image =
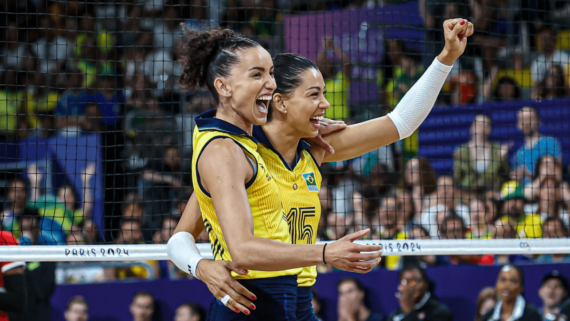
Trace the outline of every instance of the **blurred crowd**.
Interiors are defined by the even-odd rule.
[[[396,289],[385,289],[385,291],[395,291],[400,306],[393,311],[386,311],[386,316],[378,311],[382,305],[371,293],[371,289],[363,284],[359,278],[347,277],[339,279],[336,286],[337,290],[336,311],[338,321],[362,320],[371,321],[395,321],[409,319],[431,321],[454,321],[453,312],[439,300],[434,291],[436,285],[428,276],[423,268],[412,264],[404,267],[399,273],[399,281]],[[500,269],[494,286],[482,288],[477,298],[475,315],[468,318],[475,321],[510,320],[545,321],[565,320],[570,312],[570,302],[568,280],[555,269],[545,275],[537,276],[541,279],[538,294],[540,301],[536,307],[525,298],[525,276],[519,266],[512,264],[506,264]],[[162,304],[149,292],[141,291],[134,294],[129,309],[133,321],[147,321],[154,320]],[[66,321],[87,321],[89,317],[89,304],[82,296],[75,296],[69,300],[64,316]],[[195,303],[185,303],[176,308],[174,321],[202,321],[206,319],[204,308]],[[317,291],[312,289],[312,307],[319,321],[332,319],[323,319],[324,303]]]
[[[32,164],[19,175],[5,178],[1,227],[14,233],[22,245],[49,244],[123,244],[166,243],[171,236],[191,194],[191,145],[194,116],[212,107],[207,91],[181,92],[176,80],[181,67],[176,63],[184,28],[204,28],[221,25],[253,38],[274,53],[283,52],[283,16],[311,10],[350,10],[411,2],[400,0],[355,1],[213,0],[171,0],[57,1],[43,0],[13,1],[0,0],[0,53],[0,138],[6,145],[19,140],[100,134],[103,138],[105,184],[105,227],[93,224],[93,178],[97,167],[90,163],[82,171],[82,182],[60,184],[53,195],[43,189],[47,173]],[[453,173],[437,176],[428,159],[418,156],[418,133],[402,142],[387,146],[352,160],[324,165],[321,192],[322,216],[318,231],[319,240],[333,240],[358,229],[371,228],[370,239],[457,239],[556,238],[568,237],[570,190],[558,138],[540,135],[540,111],[526,106],[517,112],[518,128],[526,139],[518,151],[489,139],[493,124],[490,115],[480,114],[473,118],[470,137],[453,155]],[[426,69],[425,57],[432,59],[442,47],[440,25],[445,18],[467,17],[478,29],[466,55],[455,66],[439,99],[439,105],[526,99],[546,100],[566,96],[568,90],[569,4],[558,0],[523,0],[512,6],[505,0],[418,0],[418,11],[426,26],[424,53],[397,39],[384,38],[384,56],[377,70],[378,98],[371,113],[364,114],[360,107],[348,104],[354,68],[358,67],[334,38],[323,38],[315,61],[324,76],[331,106],[325,116],[352,123],[391,111]],[[138,277],[181,278],[182,274],[170,262],[162,261],[131,267],[94,267],[58,271],[58,282],[83,282]],[[424,265],[570,262],[570,255],[420,257]],[[382,264],[388,269],[399,269],[410,259],[387,257]],[[207,242],[207,235],[201,235],[200,241]]]

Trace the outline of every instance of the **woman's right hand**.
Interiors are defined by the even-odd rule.
[[[256,296],[240,284],[231,275],[231,271],[241,275],[245,275],[249,272],[247,270],[239,269],[235,263],[230,261],[211,261],[203,258],[199,263],[196,269],[196,273],[199,279],[203,281],[207,286],[209,290],[220,302],[224,296],[230,295],[231,299],[227,302],[226,307],[237,313],[241,312],[247,315],[251,314],[248,309],[255,310],[255,305],[248,299],[256,300]]]
[[[327,245],[324,255],[326,263],[331,265],[337,269],[364,274],[369,272],[380,263],[382,253],[381,251],[382,247],[378,245],[364,245],[352,243],[356,240],[365,236],[370,233],[370,229],[366,229],[346,236],[334,242]],[[370,253],[361,253],[363,252],[372,252]]]

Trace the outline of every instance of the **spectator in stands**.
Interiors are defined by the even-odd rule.
[[[322,306],[322,302],[319,295],[317,290],[313,288],[311,289],[312,299],[312,303],[313,311],[316,317],[317,321],[322,321],[322,318],[320,317],[320,313]]]
[[[184,303],[176,309],[174,321],[206,321],[206,313],[204,309],[200,305],[196,303]]]
[[[95,97],[97,103],[102,117],[102,123],[111,130],[117,128],[121,122],[122,117],[124,114],[125,97],[122,91],[118,89],[118,80],[116,77],[108,76],[99,77],[98,91]]]
[[[411,195],[406,192],[401,192],[396,195],[397,206],[396,209],[397,213],[397,217],[398,223],[397,221],[398,228],[402,230],[407,231],[411,228],[412,224],[415,214],[414,202]]]
[[[483,114],[479,114],[475,116],[471,126],[471,133],[472,137],[470,141],[460,146],[454,153],[453,158],[454,160],[453,165],[454,179],[458,184],[465,196],[474,197],[484,197],[488,191],[499,190],[502,184],[508,177],[509,170],[508,157],[508,146],[502,146],[498,143],[492,142],[488,139],[492,129],[492,119],[487,115]]]
[[[89,317],[88,312],[89,307],[88,304],[84,298],[80,296],[76,296],[71,298],[67,305],[67,308],[64,314],[65,321],[87,321]]]
[[[561,218],[565,226],[568,226],[569,219],[568,213],[564,208],[565,205],[562,196],[562,191],[561,184],[554,177],[550,177],[543,180],[540,186],[540,189],[538,203],[538,209],[536,213],[540,215],[541,219],[544,220],[549,217],[557,217]]]
[[[362,229],[371,228],[371,234],[379,234],[381,229],[380,225],[385,223],[379,220],[379,210],[380,204],[379,199],[379,195],[376,189],[368,185],[363,186],[352,194],[352,199],[353,205],[352,205],[354,216],[354,228],[358,230]]]
[[[493,235],[493,239],[512,239],[517,238],[516,223],[515,221],[509,218],[503,218],[503,220],[497,220],[495,223],[495,229]],[[519,264],[529,263],[533,261],[528,257],[524,255],[497,255],[493,256],[483,256],[480,261],[482,264],[486,264],[503,265],[508,263]]]
[[[86,244],[97,244],[101,242],[99,238],[98,230],[96,224],[90,219],[86,219],[77,225],[81,228],[81,232],[83,236],[84,240]]]
[[[191,180],[190,171],[183,168],[179,148],[174,146],[169,146],[164,149],[161,159],[149,162],[143,173],[143,196],[146,201],[146,216],[145,221],[151,229],[155,229],[159,228],[160,222],[160,215],[169,213],[171,209],[171,203],[177,193],[191,186]]]
[[[561,275],[557,270],[554,270],[543,277],[539,291],[539,295],[542,301],[543,306],[537,310],[542,317],[542,320],[555,320],[555,317],[560,313],[559,307],[564,304],[568,297],[568,282],[565,277]]]
[[[498,295],[498,300],[494,309],[489,311],[482,317],[481,321],[507,320],[538,321],[542,320],[535,307],[523,298],[524,284],[524,276],[522,270],[516,265],[510,263],[503,266],[498,276],[495,288]]]
[[[5,41],[5,45],[0,52],[3,59],[0,60],[3,64],[5,69],[19,71],[23,64],[25,58],[26,46],[20,41],[19,32],[19,28],[17,23],[13,21],[8,21],[7,25],[4,27],[6,36]]]
[[[58,35],[57,31],[50,24],[48,15],[39,16],[38,23],[39,29],[38,27],[39,38],[32,46],[34,52],[40,61],[40,70],[46,73],[56,67],[57,62],[70,58],[72,54],[73,44],[69,39],[62,35]]]
[[[481,51],[483,60],[483,67],[487,70],[491,69],[496,64],[496,55],[500,48],[504,47],[507,43],[508,21],[508,1],[504,0],[500,0],[494,1],[492,6],[490,0],[470,0],[469,3],[472,15],[471,20],[473,24],[478,26],[478,33],[474,38],[474,44],[477,44]]]
[[[77,85],[88,90],[93,90],[96,84],[96,76],[99,70],[98,65],[103,57],[98,53],[97,48],[97,43],[93,37],[87,37],[83,43],[80,47],[82,54],[77,58],[79,58],[76,64],[77,69],[83,74],[82,82]]]
[[[485,101],[495,101],[497,102],[510,101],[522,98],[522,92],[520,87],[512,77],[506,76],[502,76],[497,82],[493,90],[494,81],[499,71],[498,67],[494,66],[491,70],[490,75],[486,78],[483,89]]]
[[[17,261],[15,262],[0,262],[0,288],[3,288],[0,292],[0,318],[4,320],[8,320],[8,313],[17,313],[16,317],[20,316],[25,313],[27,296],[25,291],[26,285],[26,280],[24,274],[26,267],[26,263],[21,261]],[[0,246],[15,246],[19,245],[15,237],[8,231],[4,231],[0,229]]]
[[[516,222],[516,232],[519,237],[524,238],[539,238],[542,236],[541,221],[540,215],[531,213],[526,214],[524,210],[527,200],[522,189],[522,185],[510,180],[504,184],[500,194],[503,201],[501,215],[500,219],[504,221],[508,217]]]
[[[439,234],[442,239],[464,239],[467,231],[465,224],[463,220],[459,215],[451,214],[443,219],[439,227]]]
[[[548,239],[562,239],[568,237],[568,229],[559,217],[549,217],[544,221],[542,225],[543,233],[543,238]],[[545,263],[549,264],[554,263],[566,263],[570,262],[570,254],[544,254],[536,259],[536,263]]]
[[[182,15],[182,18],[185,19],[185,24],[188,29],[198,30],[202,30],[206,28],[211,27],[213,24],[218,25],[219,16],[212,20],[209,19],[209,10],[212,11],[211,4],[204,0],[192,0],[189,7],[184,5],[189,12],[187,16]],[[233,6],[230,1],[226,1],[226,8]],[[221,23],[234,23],[237,21],[227,21],[227,20]],[[184,0],[178,0],[185,4]],[[217,12],[213,14],[217,15]]]
[[[79,117],[78,125],[79,125],[83,134],[98,133],[102,132],[103,126],[101,121],[102,119],[99,106],[95,103],[88,103],[85,109],[85,113]]]
[[[454,105],[472,103],[476,101],[478,93],[478,80],[476,75],[472,72],[463,70],[456,75],[451,78],[450,86],[451,94],[451,99],[450,103]]]
[[[542,81],[547,73],[550,67],[554,65],[560,65],[564,70],[568,70],[568,64],[570,57],[566,52],[556,49],[556,33],[547,25],[543,25],[537,32],[539,40],[539,52],[543,52],[534,59],[531,65],[531,69],[532,75],[535,85]]]
[[[543,181],[548,178],[554,178],[556,182],[560,183],[561,190],[564,200],[568,200],[570,197],[567,193],[570,193],[570,188],[569,183],[563,180],[563,167],[561,158],[558,158],[548,154],[539,158],[536,164],[534,175],[532,179],[532,183],[526,184],[524,187],[524,193],[528,200],[534,200],[540,197],[540,187]]]
[[[148,225],[146,221],[146,214],[145,205],[142,197],[137,194],[131,193],[132,194],[127,194],[124,198],[122,206],[122,218],[129,219],[137,220],[140,224],[142,228],[143,232],[143,236],[144,240],[149,241],[153,238],[152,230]]]
[[[89,94],[81,87],[83,76],[77,68],[68,63],[62,67],[60,72],[64,72],[67,79],[66,86],[66,90],[62,95],[55,109],[56,124],[60,134],[65,135],[77,135],[79,131],[79,118],[85,113],[85,109],[90,100]]]
[[[332,211],[332,196],[330,190],[326,184],[322,184],[319,193],[319,197],[321,205],[321,216],[319,222],[317,234],[317,238],[322,241],[326,241],[330,239],[328,235],[328,218]]]
[[[119,233],[115,241],[116,244],[140,244],[143,242],[143,238],[142,229],[140,221],[133,219],[123,218],[121,222]]]
[[[464,239],[467,232],[467,229],[464,222],[462,218],[452,212],[451,214],[445,217],[439,226],[439,232],[440,238],[445,239]],[[475,264],[479,263],[479,256],[475,255],[454,255],[452,256],[439,258],[439,261],[443,263],[452,264],[456,265],[459,264]]]
[[[94,203],[93,192],[92,188],[93,184],[92,180],[96,172],[96,163],[89,163],[81,174],[82,186],[79,188],[83,189],[83,199],[79,203],[79,196],[75,187],[69,184],[65,184],[57,189],[55,198],[51,195],[44,195],[38,199],[36,206],[40,215],[44,219],[49,218],[53,220],[52,224],[58,224],[57,229],[52,228],[52,234],[57,230],[61,230],[64,233],[71,231],[72,226],[79,224],[86,218],[91,218]],[[41,227],[46,225],[45,221]],[[60,241],[58,237],[56,241]]]
[[[550,100],[558,98],[568,96],[568,88],[566,82],[565,76],[565,72],[561,66],[556,64],[549,67],[546,74],[542,80],[532,88],[534,89],[533,98],[539,100],[543,99],[546,100]]]
[[[425,198],[435,192],[437,188],[437,177],[435,172],[429,162],[428,158],[416,157],[409,160],[406,164],[403,183],[403,189],[412,196],[415,212],[416,210],[416,215],[415,219],[419,218],[419,214],[423,211]]]
[[[378,70],[376,78],[377,84],[381,91],[382,102],[385,103],[389,100],[386,96],[386,88],[391,80],[395,78],[401,71],[402,67],[402,61],[404,54],[404,45],[401,39],[386,39],[384,48],[385,48],[383,59],[380,64],[380,69]]]
[[[495,214],[491,208],[492,204],[490,204],[491,200],[484,200],[476,198],[473,198],[470,203],[470,215],[471,223],[470,230],[467,234],[467,239],[488,239],[492,238],[493,230],[494,230]]]
[[[325,117],[338,120],[347,120],[350,116],[350,111],[348,103],[349,88],[351,73],[351,64],[349,58],[335,42],[332,38],[325,37],[322,41],[322,46],[317,56],[316,63],[325,81],[325,87],[327,88],[326,99],[330,103],[331,107],[325,110]],[[335,65],[333,59],[334,54],[341,60],[342,71],[335,71]]]
[[[421,256],[405,256],[401,257],[398,267],[407,266],[413,264],[420,265],[424,267],[438,264],[438,257],[431,255],[423,255]],[[427,240],[431,239],[427,230],[423,226],[414,224],[409,228],[407,235],[408,239],[413,240]]]
[[[18,239],[20,236],[19,227],[23,218],[37,216],[37,211],[32,207],[28,206],[28,202],[30,185],[27,181],[21,178],[17,178],[8,183],[8,190],[6,194],[7,198],[7,202],[4,203],[4,207],[1,215],[3,228],[14,233]]]
[[[153,238],[155,244],[167,244],[168,241],[173,234],[176,227],[178,223],[178,219],[172,216],[163,216],[160,230],[156,231]]]
[[[421,223],[429,231],[431,236],[435,238],[439,236],[437,231],[442,221],[447,215],[446,213],[453,211],[462,218],[466,225],[471,225],[469,214],[469,208],[465,205],[461,203],[460,194],[451,176],[442,175],[437,180],[437,191],[428,197],[426,209],[421,214],[420,219],[415,223]]]
[[[66,245],[84,245],[86,244],[80,227],[74,225],[73,227],[72,225],[70,232],[69,230],[66,236]]]
[[[180,27],[180,17],[179,13],[180,9],[170,6],[165,8],[162,15],[162,19],[157,20],[153,28],[154,40],[153,38],[155,48],[169,51],[173,51],[175,40],[182,36],[182,30]]]
[[[3,83],[2,89],[0,89],[0,138],[9,139],[14,139],[18,133],[16,131],[18,127],[18,117],[17,115],[21,105],[21,103],[24,99],[26,93],[19,86],[17,72],[13,70],[6,70],[2,75],[1,79]]]
[[[148,292],[142,291],[138,291],[134,296],[132,302],[130,306],[130,311],[133,316],[133,321],[151,321],[155,308],[155,304],[154,297]]]
[[[560,312],[559,316],[561,317],[560,321],[567,320],[568,320],[568,317],[570,317],[570,300],[568,300],[560,306]]]
[[[337,308],[339,321],[361,320],[372,321],[383,321],[384,317],[382,314],[371,311],[367,304],[367,296],[366,289],[362,283],[358,279],[350,277],[340,279],[337,283],[338,297],[338,306]]]
[[[474,321],[481,321],[482,316],[486,314],[489,311],[493,310],[496,303],[496,299],[497,295],[494,287],[484,287],[479,294],[477,301],[476,313]]]
[[[397,206],[397,201],[395,197],[386,197],[381,200],[378,215],[380,222],[380,228],[377,233],[380,239],[397,239],[404,238],[402,234],[405,227],[405,225],[398,225]]]
[[[392,80],[387,83],[386,87],[387,99],[387,103],[390,107],[390,112],[398,104],[403,97],[421,76],[425,70],[421,65],[421,54],[415,50],[411,49],[404,49],[400,61],[401,65],[401,69],[396,71]]]
[[[405,320],[444,321],[452,321],[453,317],[449,309],[438,301],[432,293],[433,285],[427,276],[426,272],[421,266],[414,264],[410,264],[403,267],[399,276],[400,281],[396,295],[399,300],[399,308],[392,312],[387,320],[392,321]]]
[[[517,127],[523,132],[525,139],[525,143],[520,149],[516,151],[512,164],[512,170],[511,177],[528,184],[533,176],[538,160],[545,155],[551,155],[557,158],[561,158],[562,152],[558,139],[553,137],[543,136],[539,134],[540,118],[536,109],[532,107],[527,106],[520,109],[518,113],[518,120]]]

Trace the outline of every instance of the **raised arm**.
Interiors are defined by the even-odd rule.
[[[351,64],[350,60],[348,56],[339,46],[335,44],[333,38],[323,38],[323,42],[321,50],[317,55],[317,59],[322,58],[326,56],[326,49],[332,49],[334,53],[337,57],[341,59],[341,62],[343,67],[342,71],[345,77],[350,78],[351,76]]]
[[[94,200],[93,195],[90,184],[91,178],[94,177],[96,170],[96,164],[91,162],[82,173],[81,177],[83,186],[83,192],[84,194],[82,207],[83,217],[90,217],[93,206]]]
[[[311,151],[318,162],[326,162],[343,160],[352,158],[410,136],[421,124],[429,114],[454,62],[463,52],[467,43],[467,37],[473,34],[473,25],[462,18],[444,21],[445,46],[441,53],[412,88],[408,92],[392,112],[386,116],[381,117],[365,122],[350,126],[344,130],[337,132],[325,137],[326,140],[336,152],[332,154],[317,146],[311,147]]]
[[[203,186],[211,195],[220,225],[233,261],[243,268],[265,271],[277,271],[315,265],[323,263],[323,245],[305,245],[289,244],[254,236],[254,225],[246,191],[245,184],[253,176],[253,170],[240,147],[229,139],[221,139],[210,143],[202,153],[198,166]],[[325,261],[340,269],[361,273],[368,272],[370,268],[378,264],[381,253],[375,252],[380,250],[380,246],[367,246],[351,243],[356,239],[365,235],[369,231],[363,231],[344,238],[327,246],[324,256]],[[374,252],[366,255],[359,252]]]

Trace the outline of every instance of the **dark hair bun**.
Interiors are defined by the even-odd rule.
[[[179,80],[184,89],[193,89],[199,86],[201,87],[206,85],[208,70],[210,63],[215,59],[216,55],[220,50],[220,44],[226,40],[236,36],[235,32],[228,29],[214,28],[202,31],[187,29],[185,31],[187,41],[183,42],[181,50],[181,57],[178,62],[183,66],[183,70],[180,76]]]

